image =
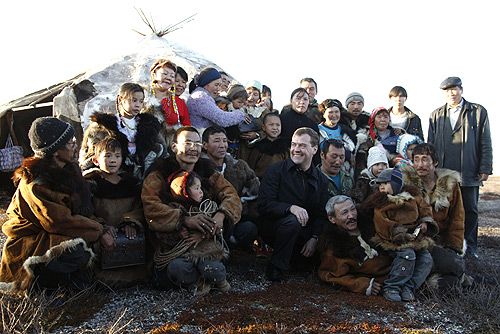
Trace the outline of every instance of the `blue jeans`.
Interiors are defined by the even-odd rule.
[[[187,259],[181,257],[173,260],[164,269],[160,270],[155,269],[154,276],[154,283],[158,288],[167,289],[174,287],[178,287],[191,288],[201,278],[208,282],[212,282],[215,283],[224,281],[226,278],[226,269],[222,262],[217,260],[201,260],[196,264]]]
[[[404,288],[407,288],[413,291],[420,287],[424,282],[431,270],[433,265],[433,260],[428,250],[424,250],[416,251],[412,249],[404,249],[393,252],[394,258],[388,278],[384,282],[384,289],[394,289],[400,291]]]

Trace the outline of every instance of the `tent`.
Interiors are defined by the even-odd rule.
[[[71,93],[78,115],[76,120],[74,116],[60,115],[66,120],[71,121],[75,127],[80,127],[77,131],[77,135],[82,133],[82,129],[87,126],[90,115],[96,111],[102,111],[115,112],[115,101],[119,87],[122,83],[129,82],[139,83],[148,91],[150,86],[149,68],[157,58],[167,58],[185,69],[190,79],[204,67],[209,66],[221,69],[220,67],[196,53],[153,33],[143,38],[133,52],[109,63],[94,69],[81,73],[68,80],[27,95],[0,106],[0,147],[4,147],[9,133],[10,122],[13,122],[14,135],[24,150],[24,155],[29,156],[32,152],[29,146],[28,132],[32,122],[39,117],[53,115],[54,99],[65,90]]]

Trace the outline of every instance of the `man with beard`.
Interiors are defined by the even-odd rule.
[[[312,163],[313,156],[318,151],[319,139],[318,133],[312,129],[303,127],[296,130],[292,136],[290,152],[290,158],[269,167],[262,181],[259,194],[258,205],[261,221],[260,232],[265,241],[273,246],[273,253],[266,272],[267,278],[272,281],[279,281],[283,280],[292,260],[303,265],[300,269],[308,269],[312,264],[311,258],[315,252],[318,238],[326,221],[325,205],[328,199],[328,182],[326,178]]]
[[[463,259],[460,255],[464,255],[464,220],[465,216],[460,187],[460,176],[458,172],[442,168],[435,168],[438,164],[438,158],[436,150],[432,144],[423,143],[416,146],[413,152],[413,164],[419,178],[415,179],[417,184],[423,189],[426,201],[431,205],[433,217],[439,227],[439,234],[434,238],[437,244],[431,251],[434,263],[433,270],[434,275],[430,282],[434,283],[439,287],[449,287],[458,283],[465,284],[471,283],[468,277],[464,274],[465,268]]]
[[[334,139],[328,139],[322,143],[320,157],[321,155],[321,165],[318,167],[322,173],[326,176],[329,182],[328,185],[328,191],[330,196],[334,196],[342,194],[346,195],[350,193],[354,183],[351,175],[346,173],[342,170],[345,160],[345,149],[342,141]]]
[[[318,272],[319,278],[323,281],[357,293],[364,293],[368,295],[377,295],[381,290],[383,282],[389,272],[392,260],[389,256],[380,254],[367,243],[374,235],[374,227],[372,222],[367,220],[362,224],[358,224],[356,206],[349,196],[340,195],[330,198],[326,205],[326,209],[329,222],[325,227],[320,239],[318,248],[321,256],[321,262]]]

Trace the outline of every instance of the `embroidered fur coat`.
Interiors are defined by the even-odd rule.
[[[83,180],[77,165],[68,165],[64,168],[56,167],[50,159],[29,158],[24,160],[22,166],[15,172],[14,179],[17,184],[17,190],[7,211],[9,219],[2,225],[2,231],[7,237],[3,250],[0,271],[0,290],[13,292],[28,290],[34,278],[34,266],[48,262],[56,257],[66,250],[81,244],[92,259],[94,254],[88,245],[98,240],[102,233],[102,225],[96,221],[80,214],[83,201],[81,191]]]
[[[374,220],[376,235],[372,240],[378,246],[386,250],[396,251],[401,249],[410,248],[417,250],[430,248],[433,244],[432,237],[438,233],[438,227],[432,217],[432,210],[430,206],[423,198],[419,189],[413,186],[404,186],[402,192],[396,195],[391,195],[384,193],[378,191],[368,197],[362,206],[374,208]],[[427,233],[419,233],[415,238],[413,234],[420,223],[427,223]]]

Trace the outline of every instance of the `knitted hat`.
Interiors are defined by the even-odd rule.
[[[262,85],[259,81],[254,80],[247,82],[248,83],[244,86],[247,88],[252,87],[256,88],[259,92],[262,92]]]
[[[40,156],[51,155],[64,146],[74,137],[74,128],[68,123],[54,117],[39,117],[32,124],[28,134],[30,141],[30,145],[36,156]]]
[[[402,190],[404,183],[402,174],[399,168],[389,168],[382,171],[375,181],[377,184],[390,182],[391,186],[393,190],[393,194],[395,195],[399,194]]]
[[[345,105],[346,107],[348,106],[350,102],[355,101],[361,101],[364,105],[364,98],[360,93],[356,92],[352,92],[347,96]]]
[[[409,146],[413,144],[420,144],[424,142],[417,136],[409,134],[403,134],[398,137],[396,148],[397,153],[398,153],[405,159],[409,159],[406,152]]]
[[[199,75],[196,76],[195,81],[197,86],[199,87],[203,87],[211,82],[221,78],[221,75],[217,69],[213,68],[205,68],[205,69],[201,71]]]
[[[377,146],[374,146],[369,149],[367,161],[367,168],[369,169],[376,164],[380,163],[384,163],[388,166],[388,160],[385,151]]]
[[[393,195],[399,194],[402,190],[404,184],[403,180],[403,176],[401,170],[398,168],[394,168],[391,174],[391,178],[390,182],[393,190]]]

